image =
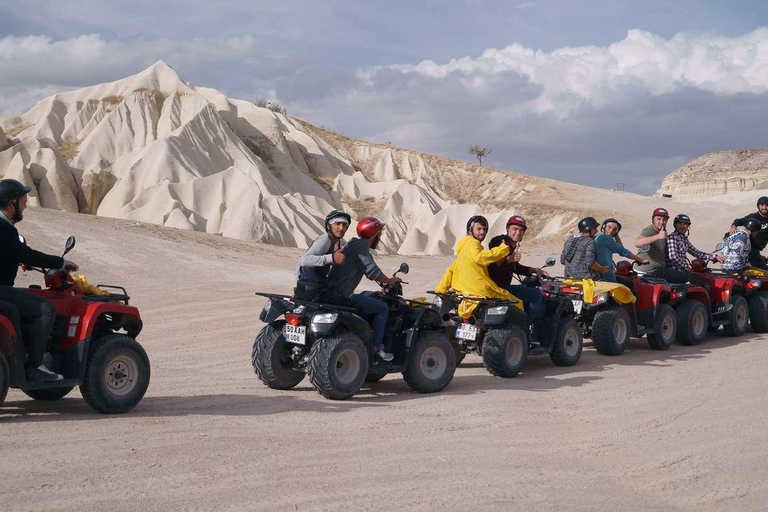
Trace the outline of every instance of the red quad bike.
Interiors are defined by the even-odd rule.
[[[610,292],[598,293],[590,304],[584,301],[583,290],[577,286],[569,286],[556,279],[547,282],[543,287],[545,294],[564,294],[572,297],[577,320],[582,326],[584,337],[591,338],[596,350],[602,355],[618,355],[624,352],[628,346],[631,338],[646,335],[651,348],[657,350],[667,350],[674,342],[678,328],[677,318],[673,307],[683,300],[686,291],[680,287],[668,284],[665,280],[639,275],[633,271],[631,262],[622,261],[617,264],[616,274],[624,279],[636,298],[636,303],[622,304],[616,301]]]
[[[85,401],[98,412],[110,414],[128,412],[140,402],[146,392],[150,378],[150,365],[146,352],[135,339],[143,328],[137,307],[129,306],[130,298],[123,287],[104,285],[98,287],[116,291],[102,295],[81,292],[67,270],[27,268],[45,273],[45,290],[36,285],[30,286],[29,292],[48,299],[55,305],[56,318],[49,341],[45,364],[52,370],[64,376],[63,380],[48,382],[27,382],[24,369],[25,350],[21,339],[8,318],[0,315],[0,406],[5,398],[8,387],[18,388],[35,400],[48,401],[58,400],[78,386]],[[75,238],[70,236],[66,244],[64,255],[75,246]]]
[[[715,270],[707,268],[707,263],[695,258],[691,263],[691,274],[707,280],[709,284],[708,289],[709,293],[707,302],[703,297],[691,297],[677,307],[678,323],[688,325],[689,329],[682,338],[678,336],[680,342],[687,345],[692,345],[700,343],[706,335],[706,330],[715,331],[722,325],[727,335],[734,337],[744,335],[750,316],[749,304],[745,296],[749,284],[742,276],[723,270]]]

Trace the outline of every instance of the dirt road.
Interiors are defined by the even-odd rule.
[[[750,334],[735,340],[716,333],[699,347],[675,346],[667,352],[651,351],[644,340],[634,340],[625,355],[609,358],[587,349],[577,367],[556,369],[547,358],[533,358],[519,378],[504,380],[487,375],[478,358],[468,357],[445,392],[433,395],[414,395],[399,377],[389,376],[346,402],[327,401],[314,392],[306,381],[290,392],[269,391],[254,376],[248,360],[263,301],[252,295],[255,290],[289,291],[298,251],[88,216],[31,210],[21,227],[31,246],[54,252],[71,232],[79,237],[71,258],[92,281],[125,285],[142,313],[146,327],[140,338],[152,361],[152,381],[145,400],[129,415],[105,416],[91,412],[76,390],[56,404],[36,403],[14,389],[0,412],[0,510],[269,510],[590,510],[764,510],[768,502],[767,389],[768,337]],[[386,258],[380,262],[390,272],[404,259],[412,266],[406,293],[415,296],[432,287],[450,258]],[[20,284],[41,281],[30,274]]]

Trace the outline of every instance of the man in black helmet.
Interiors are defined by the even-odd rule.
[[[707,253],[696,248],[690,241],[688,236],[691,224],[691,220],[689,216],[685,214],[679,214],[674,219],[673,224],[674,232],[667,235],[667,267],[678,271],[687,272],[689,267],[687,256],[689,254],[701,260],[709,262],[718,262],[723,263],[724,260],[719,254]]]
[[[596,235],[599,224],[593,217],[585,217],[578,222],[579,234],[569,237],[565,242],[560,261],[565,267],[565,276],[580,279],[598,279],[609,271],[608,267],[601,265],[597,262],[597,247],[594,239]]]
[[[324,225],[325,233],[317,237],[298,262],[296,273],[297,282],[294,292],[294,299],[324,302],[340,302],[333,300],[327,286],[327,278],[333,265],[344,265],[346,260],[343,250],[345,244],[343,239],[351,222],[351,215],[339,210],[334,210],[326,216]]]
[[[26,378],[31,381],[46,381],[59,380],[64,377],[47,369],[43,364],[43,359],[52,327],[55,320],[55,308],[49,300],[30,293],[26,290],[13,288],[19,265],[24,264],[36,267],[77,270],[77,265],[61,257],[49,255],[31,249],[20,236],[15,225],[22,220],[27,201],[27,195],[31,189],[12,179],[5,179],[0,182],[0,258],[0,300],[5,300],[15,306],[22,320],[28,319],[31,324],[28,341],[28,359],[26,367]]]
[[[737,227],[744,226],[747,219],[751,218],[757,220],[760,224],[760,230],[751,238],[751,249],[749,255],[749,262],[750,266],[757,267],[768,271],[768,265],[765,257],[761,255],[761,251],[763,251],[768,243],[768,196],[761,196],[757,202],[757,211],[739,219],[735,219],[732,223],[730,233],[734,235]]]

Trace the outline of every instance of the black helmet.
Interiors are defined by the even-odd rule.
[[[766,204],[768,204],[768,196],[761,196],[757,201],[757,205]]]
[[[578,229],[580,233],[589,232],[592,228],[596,228],[600,225],[594,217],[585,217],[578,222]]]
[[[471,228],[474,223],[478,223],[482,225],[487,229],[489,225],[487,220],[484,216],[478,215],[474,215],[467,221],[466,230],[468,232],[470,232]]]
[[[747,229],[753,232],[757,232],[761,229],[762,225],[757,219],[753,218],[747,218],[744,222],[743,226]]]
[[[673,223],[673,227],[676,223],[681,222],[686,223],[690,225],[692,223],[690,218],[688,215],[684,214],[678,214],[674,219]]]
[[[325,218],[325,223],[324,225],[327,230],[331,223],[338,222],[346,222],[348,226],[351,222],[351,218],[349,214],[343,211],[339,210],[332,210]]]
[[[609,223],[613,223],[617,225],[617,233],[621,232],[622,227],[621,223],[617,220],[613,218],[608,218],[606,219],[605,219],[601,226],[601,232],[605,232],[606,227]]]
[[[26,186],[14,179],[4,179],[0,181],[0,208],[6,208],[10,203],[19,199],[30,192],[31,188]]]

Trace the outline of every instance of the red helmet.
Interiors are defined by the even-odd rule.
[[[663,208],[656,208],[653,212],[652,217],[660,216],[659,217],[669,218],[669,214],[667,210]]]
[[[506,227],[509,227],[511,225],[516,225],[521,227],[526,230],[527,230],[527,225],[526,221],[523,216],[517,215],[513,215],[513,216],[509,218],[506,224]]]
[[[372,239],[384,229],[385,224],[373,217],[367,217],[360,220],[357,225],[357,233],[360,238],[364,240],[368,240]]]

